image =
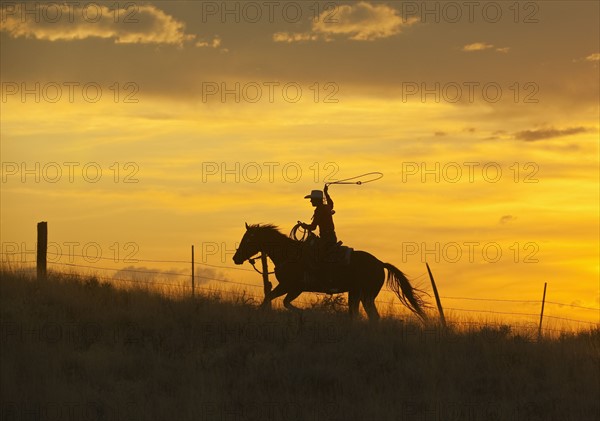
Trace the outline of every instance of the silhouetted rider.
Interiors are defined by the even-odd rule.
[[[304,197],[311,199],[311,203],[315,208],[311,224],[302,223],[302,227],[305,229],[309,229],[313,231],[319,226],[319,235],[325,246],[335,245],[337,241],[332,215],[336,212],[332,209],[334,205],[333,201],[328,193],[328,186],[326,185],[324,189],[326,204],[323,199],[323,192],[319,190],[312,190],[310,195]]]

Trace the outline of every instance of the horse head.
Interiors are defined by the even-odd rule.
[[[260,226],[258,225],[254,225],[250,226],[245,222],[246,231],[242,238],[242,239],[236,252],[233,257],[234,263],[238,265],[242,263],[258,253],[261,249],[261,242],[259,238]]]

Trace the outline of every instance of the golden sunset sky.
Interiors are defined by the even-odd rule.
[[[35,249],[35,223],[48,220],[50,241],[59,244],[63,263],[158,270],[187,270],[186,265],[122,261],[129,251],[142,260],[190,260],[190,245],[195,244],[199,274],[261,285],[256,273],[202,265],[234,267],[231,259],[247,223],[276,223],[286,234],[298,220],[309,221],[313,210],[303,196],[328,181],[379,170],[384,178],[361,186],[332,185],[337,235],[345,243],[395,265],[426,287],[425,260],[431,265],[442,296],[540,300],[544,282],[548,282],[547,300],[593,308],[600,306],[599,288],[599,3],[595,1],[487,2],[207,2],[175,1],[110,3],[1,2],[1,229],[2,253]],[[539,304],[447,301],[447,307],[539,313]],[[548,305],[547,314],[598,323],[598,311]],[[101,252],[104,258],[119,258],[92,263],[68,258],[70,243],[75,254]]]

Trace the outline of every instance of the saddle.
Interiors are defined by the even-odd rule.
[[[353,248],[346,246],[344,246],[342,241],[338,241],[330,250],[326,256],[326,260],[336,264],[343,265],[349,265],[351,257],[353,250]]]
[[[334,244],[324,242],[321,238],[313,234],[303,244],[302,259],[306,266],[313,270],[318,270],[325,266],[329,267],[334,266],[345,266],[350,264],[353,251],[353,248],[343,245],[342,240]]]

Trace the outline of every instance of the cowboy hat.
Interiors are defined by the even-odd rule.
[[[316,200],[320,200],[322,201],[324,197],[323,192],[320,190],[312,190],[310,194],[304,197],[306,199]]]

